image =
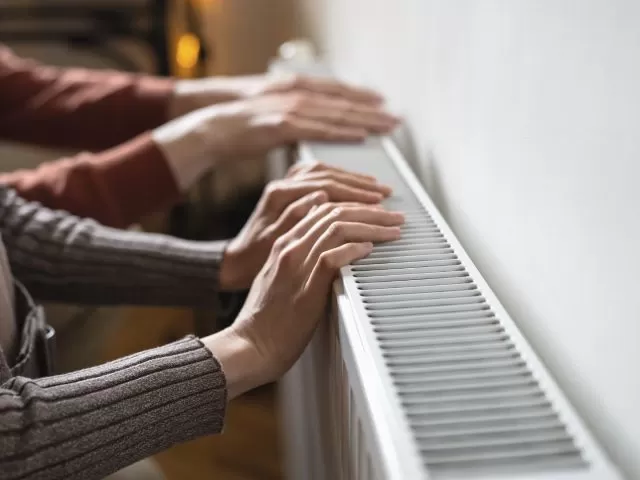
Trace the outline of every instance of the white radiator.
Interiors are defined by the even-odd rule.
[[[336,283],[330,320],[322,324],[305,354],[283,380],[283,417],[286,423],[289,477],[296,480],[346,480],[471,479],[608,480],[621,478],[465,252],[395,146],[389,138],[373,138],[362,145],[302,144],[301,161],[316,160],[372,175],[394,188],[394,196],[384,202],[387,207],[405,212],[407,220],[400,240],[375,246],[371,256],[343,269]],[[280,61],[275,68],[320,73],[326,72],[319,64]]]

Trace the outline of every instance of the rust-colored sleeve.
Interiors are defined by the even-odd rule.
[[[149,133],[145,133],[123,144],[98,154],[83,153],[73,157],[46,163],[34,170],[21,170],[6,174],[0,174],[0,183],[9,185],[14,188],[26,199],[39,202],[49,208],[69,211],[77,216],[93,218],[108,226],[122,228],[136,222],[143,216],[167,206],[178,198],[179,190],[173,174],[162,153],[154,143]]]
[[[80,216],[93,218],[109,226],[125,227],[176,199],[179,193],[177,183],[163,155],[147,132],[165,122],[173,84],[172,80],[118,72],[80,69],[62,69],[43,65],[16,56],[7,48],[0,45],[0,138],[26,143],[91,151],[106,150],[96,154],[86,153],[45,164],[34,170],[24,170],[0,175],[0,182],[11,185],[26,199],[43,203],[47,207],[66,210]]]
[[[17,57],[7,48],[0,45],[0,138],[26,143],[93,151],[100,151],[117,145],[166,122],[168,118],[168,108],[174,84],[173,80],[113,71],[90,70],[77,68],[65,69],[42,65],[34,61]]]

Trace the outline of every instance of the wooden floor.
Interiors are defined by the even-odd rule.
[[[270,386],[247,395],[231,403],[224,434],[220,436],[200,439],[174,448],[155,457],[170,480],[222,479],[229,480],[250,480],[257,479],[274,480],[283,478],[281,467],[281,451],[278,437],[276,417],[274,411],[275,388]]]
[[[276,480],[283,479],[281,442],[276,404],[277,388],[273,385],[268,385],[234,400],[229,407],[224,434],[216,436],[207,437],[171,448],[155,457],[169,480],[199,480],[206,479],[239,480]],[[155,309],[125,309],[118,315],[114,325],[105,336],[103,356],[105,360],[117,357],[182,337],[193,330],[193,318],[189,310]]]

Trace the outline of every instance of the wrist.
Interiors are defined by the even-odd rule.
[[[203,107],[220,103],[234,101],[239,99],[241,95],[233,89],[228,79],[224,77],[210,77],[199,79],[188,79],[178,80],[174,85],[173,93],[170,105],[169,112],[170,118],[176,118]]]
[[[241,260],[239,254],[234,249],[232,244],[230,244],[225,251],[220,267],[219,278],[219,286],[221,291],[237,291],[246,289],[246,286],[242,280],[242,275],[243,269]]]
[[[230,400],[264,383],[262,368],[262,364],[256,351],[249,341],[239,335],[231,327],[202,339],[203,343],[220,363],[226,380],[228,396]]]

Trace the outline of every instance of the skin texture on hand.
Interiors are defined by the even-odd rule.
[[[153,138],[169,158],[183,156],[200,158],[207,157],[221,161],[267,152],[273,148],[305,140],[314,141],[354,142],[364,140],[369,133],[387,133],[397,125],[397,119],[384,111],[379,105],[355,102],[341,98],[313,93],[275,93],[258,97],[205,107],[173,120],[153,131]]]
[[[190,112],[210,105],[276,93],[314,93],[332,96],[359,103],[378,105],[382,102],[382,97],[377,93],[365,88],[348,85],[331,79],[309,77],[304,75],[286,74],[279,73],[232,77],[213,77],[198,79],[190,79],[180,80],[176,82],[170,109],[170,118],[176,118]]]
[[[267,186],[253,213],[241,231],[230,243],[225,253],[220,272],[220,287],[224,290],[239,290],[248,289],[260,269],[264,264],[276,239],[288,231],[313,208],[327,202],[355,202],[365,204],[376,204],[391,193],[390,188],[380,184],[372,177],[349,172],[319,163],[293,166],[285,179],[271,182]]]
[[[400,238],[399,226],[404,220],[400,213],[387,211],[377,206],[327,203],[313,209],[290,230],[276,241],[264,266],[256,278],[243,308],[233,326],[203,340],[221,363],[227,379],[230,398],[262,384],[276,379],[287,371],[301,354],[325,313],[331,285],[340,268],[369,254],[375,242],[391,241]]]

